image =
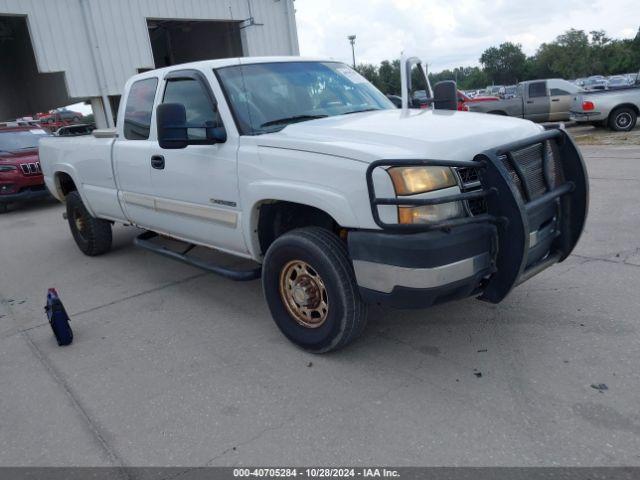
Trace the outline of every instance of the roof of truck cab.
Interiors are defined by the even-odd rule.
[[[171,66],[147,71],[134,76],[133,78],[138,79],[161,76],[166,73],[176,70],[191,69],[217,69],[230,66],[264,63],[301,62],[335,62],[344,63],[338,60],[324,57],[281,56],[260,56],[256,57],[239,57],[199,61],[173,65]]]

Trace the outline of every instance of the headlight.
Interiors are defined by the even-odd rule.
[[[410,224],[433,223],[445,220],[464,216],[464,210],[461,202],[451,202],[441,204],[425,206],[411,207],[398,206],[398,219],[400,224]]]
[[[425,167],[392,167],[387,170],[392,180],[396,194],[402,196],[423,193],[454,186],[458,185],[457,184],[456,178],[451,168],[447,167],[438,167],[429,166]]]
[[[426,167],[392,167],[387,170],[390,176],[397,196],[405,196],[429,192],[446,188],[453,187],[458,185],[456,177],[452,169],[447,167],[424,166]],[[447,203],[424,206],[398,206],[398,220],[400,224],[410,224],[433,223],[445,220],[464,216],[464,209],[461,202],[451,202]]]
[[[0,173],[5,172],[7,172],[17,170],[17,167],[13,165],[0,165]]]

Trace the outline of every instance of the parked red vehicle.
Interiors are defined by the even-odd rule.
[[[501,99],[495,96],[480,96],[472,98],[468,96],[461,91],[458,90],[458,110],[463,111],[469,111],[467,104],[472,103],[491,101],[496,101]]]
[[[0,128],[0,213],[6,212],[9,204],[48,196],[49,192],[45,186],[38,155],[38,146],[39,138],[51,135],[42,128],[31,126],[9,126]]]
[[[38,120],[43,124],[58,124],[63,123],[67,124],[72,123],[78,123],[83,119],[83,114],[79,112],[72,111],[65,108],[61,108],[59,109],[53,110],[47,113],[41,113],[37,114]]]

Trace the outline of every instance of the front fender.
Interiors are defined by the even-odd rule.
[[[316,208],[331,216],[341,227],[357,227],[360,223],[347,198],[343,193],[329,188],[307,183],[282,181],[278,180],[257,181],[246,186],[243,209],[250,214],[243,215],[242,226],[245,239],[254,258],[258,258],[260,254],[260,248],[257,233],[257,227],[259,215],[259,206],[265,202],[276,201],[282,201],[300,204]]]

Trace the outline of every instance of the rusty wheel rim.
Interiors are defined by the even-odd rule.
[[[324,324],[327,318],[329,305],[328,296],[324,282],[315,269],[305,262],[300,260],[291,260],[283,267],[280,274],[279,289],[282,300],[290,316],[299,324],[307,328],[317,328]]]
[[[85,224],[85,219],[81,212],[77,209],[75,209],[73,213],[73,219],[76,229],[80,235],[84,238],[84,234],[86,223]]]

